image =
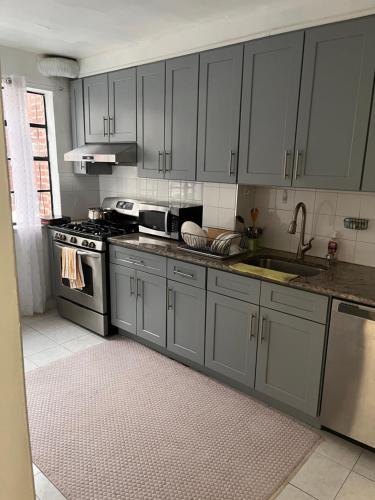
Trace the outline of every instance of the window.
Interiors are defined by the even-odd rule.
[[[48,141],[48,133],[45,100],[44,94],[33,91],[27,91],[27,108],[28,118],[30,125],[30,132],[32,145],[34,173],[39,202],[39,214],[41,218],[53,215],[53,207],[49,152]],[[8,158],[8,164],[13,216],[15,222],[15,212],[14,193],[12,177],[12,165],[11,158]]]

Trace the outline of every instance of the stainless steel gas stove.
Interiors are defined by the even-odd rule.
[[[103,201],[103,207],[111,209],[104,220],[88,220],[80,222],[73,222],[57,226],[50,226],[52,240],[55,293],[59,313],[64,317],[103,336],[107,335],[111,332],[110,317],[109,276],[108,250],[107,237],[138,232],[138,202],[134,200],[126,200],[118,198],[108,198]],[[81,258],[85,286],[82,290],[70,288],[68,280],[61,278],[61,254],[64,247],[76,247]]]

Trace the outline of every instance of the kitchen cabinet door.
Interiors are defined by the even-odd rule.
[[[79,147],[85,144],[84,112],[83,93],[83,79],[72,80],[70,84],[70,103],[71,115],[72,137],[72,147],[75,148]],[[86,169],[80,162],[73,162],[73,171],[78,174],[85,173]]]
[[[255,389],[277,400],[281,401],[310,415],[317,416],[325,332],[325,326],[317,323],[261,307],[260,312],[257,364]]]
[[[375,101],[373,101],[370,121],[366,153],[362,183],[361,187],[362,191],[367,191],[371,192],[375,191]]]
[[[194,54],[166,61],[166,86],[165,119],[165,179],[195,180],[196,174],[197,123],[198,103],[198,86],[199,54]]]
[[[137,68],[137,128],[138,156],[138,173],[139,177],[164,178],[164,128],[165,84],[165,61],[153,63],[142,66]]]
[[[211,292],[207,292],[206,344],[205,353],[205,366],[231,379],[250,387],[254,387],[257,341],[257,326],[258,306]]]
[[[108,79],[107,74],[101,74],[93,76],[84,79],[84,98],[85,120],[85,138],[87,143],[99,143],[108,142],[109,138],[108,101]]]
[[[349,190],[359,190],[361,179],[372,94],[375,65],[375,17],[369,17],[310,29],[306,31],[295,154],[295,165],[293,185],[297,187],[306,187]]]
[[[197,180],[228,183],[235,183],[237,176],[238,142],[240,111],[243,45],[235,45],[201,53],[200,58],[198,127],[197,162]]]
[[[166,280],[165,278],[138,271],[137,276],[137,335],[151,342],[164,347],[166,346]]]
[[[123,70],[112,72],[108,74],[109,99],[109,126],[110,142],[136,142],[136,68],[129,68]]]
[[[168,280],[167,299],[167,349],[172,352],[197,363],[204,365],[205,312],[206,294],[205,290],[174,281]]]
[[[298,105],[304,34],[303,32],[295,32],[253,41],[245,44],[244,55],[241,116],[238,183],[283,186],[290,186],[292,181],[293,157]]]
[[[112,324],[125,331],[136,334],[136,309],[137,305],[136,284],[136,271],[127,267],[114,264],[110,264],[110,282],[111,304],[111,320]]]

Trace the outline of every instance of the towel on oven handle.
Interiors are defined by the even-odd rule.
[[[76,248],[64,247],[63,246],[61,256],[61,277],[69,280],[69,287],[73,289],[78,289],[82,290],[85,286],[81,258]]]

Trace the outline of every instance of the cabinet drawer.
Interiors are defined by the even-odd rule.
[[[262,306],[296,316],[303,318],[309,319],[316,322],[325,324],[327,316],[328,297],[309,292],[298,290],[284,286],[276,285],[269,283],[262,282],[261,289],[261,295],[260,302]]]
[[[188,263],[173,259],[168,259],[167,264],[167,275],[168,279],[195,286],[199,288],[205,288],[206,282],[206,268],[194,264]]]
[[[207,289],[217,293],[249,302],[257,304],[259,303],[260,289],[260,281],[247,277],[240,276],[227,272],[208,269],[208,274]]]
[[[166,276],[166,258],[156,255],[113,245],[110,245],[110,262],[113,263],[122,265],[147,272],[153,274],[161,276]]]

